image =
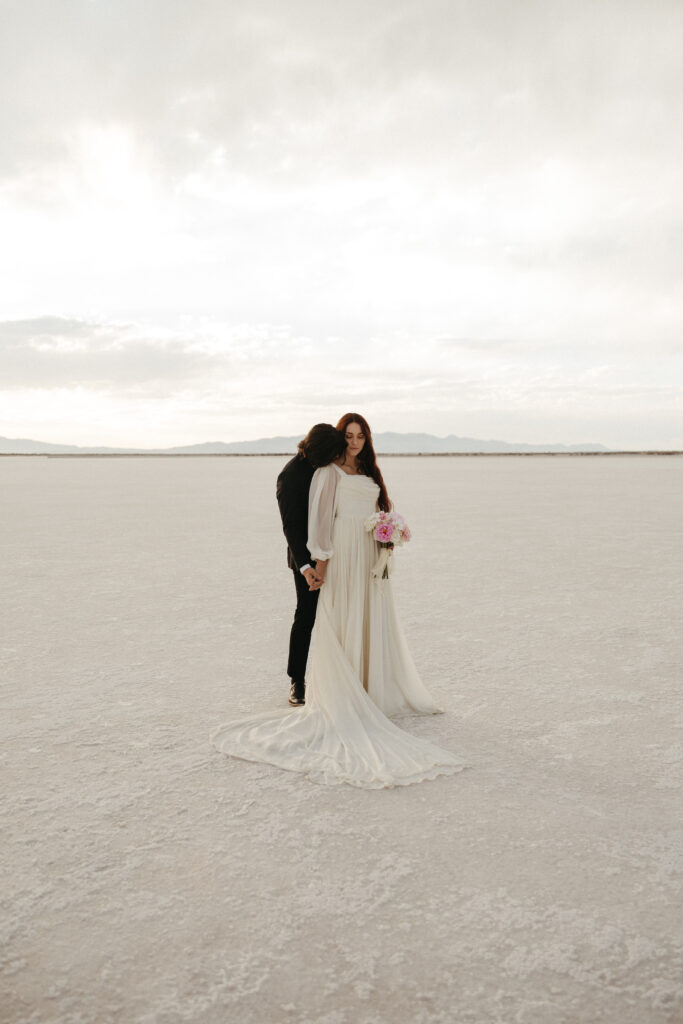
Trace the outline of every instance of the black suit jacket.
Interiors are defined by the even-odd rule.
[[[308,505],[310,485],[315,470],[306,458],[297,455],[287,463],[277,478],[276,493],[284,532],[288,546],[287,554],[289,568],[298,569],[305,564],[314,562],[307,547],[308,527]]]

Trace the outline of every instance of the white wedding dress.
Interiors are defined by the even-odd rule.
[[[391,580],[373,579],[370,572],[380,547],[365,528],[365,521],[376,509],[379,487],[370,477],[348,475],[334,464],[315,471],[309,497],[309,550],[314,558],[329,558],[326,580],[320,591],[308,665],[305,707],[263,712],[222,726],[210,737],[215,748],[227,754],[303,773],[312,780],[332,785],[345,783],[364,788],[382,788],[415,783],[462,770],[466,765],[459,757],[403,730],[388,718],[401,713],[435,714],[440,711],[419,676],[407,646],[395,609]]]

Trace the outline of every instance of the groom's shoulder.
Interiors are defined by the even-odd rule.
[[[308,461],[296,455],[286,463],[277,478],[278,483],[299,481],[310,483],[313,473],[312,467]]]
[[[299,475],[304,464],[304,461],[296,455],[288,461],[282,469],[278,477],[278,479],[285,477],[289,477]]]

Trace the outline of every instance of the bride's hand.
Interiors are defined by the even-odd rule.
[[[327,565],[328,564],[327,560],[318,559],[315,566],[315,571],[321,582],[321,586],[325,580]]]
[[[308,567],[303,574],[309,586],[309,591],[317,590],[322,585],[322,581],[315,569]]]

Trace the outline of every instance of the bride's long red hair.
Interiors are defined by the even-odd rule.
[[[356,413],[350,412],[341,417],[335,428],[344,436],[347,428],[352,423],[357,423],[361,428],[365,438],[364,446],[357,459],[365,475],[369,476],[378,484],[380,491],[378,502],[379,509],[387,512],[391,510],[391,504],[381,472],[377,464],[370,427],[364,417]]]

